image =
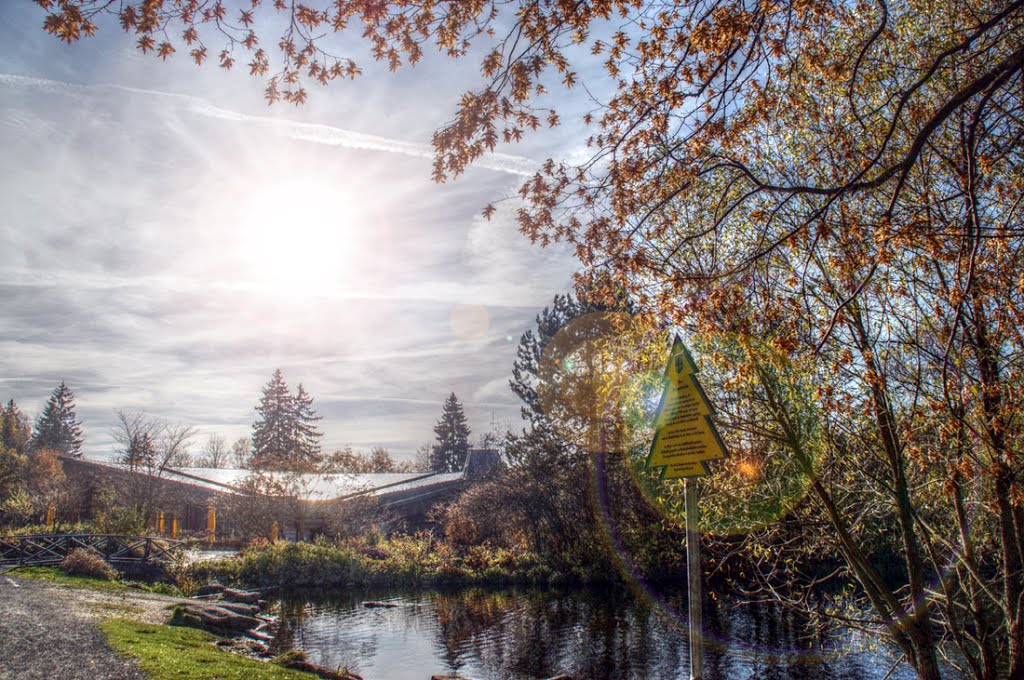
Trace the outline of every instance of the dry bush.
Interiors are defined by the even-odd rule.
[[[115,580],[118,575],[117,571],[105,561],[94,551],[82,548],[76,548],[69,552],[60,565],[61,569],[68,575],[90,577],[105,580]]]
[[[393,525],[396,519],[393,514],[381,506],[377,498],[370,496],[361,496],[323,505],[324,517],[324,530],[327,535],[343,539],[358,537]]]

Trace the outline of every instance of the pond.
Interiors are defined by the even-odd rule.
[[[425,592],[393,591],[349,591],[328,595],[285,596],[273,604],[280,617],[274,646],[279,652],[293,647],[307,651],[311,662],[334,669],[344,666],[368,680],[428,680],[432,674],[455,673],[473,680],[533,680],[567,673],[578,680],[675,679],[688,677],[688,649],[685,621],[685,596],[638,598],[619,590],[560,592],[538,590]],[[705,614],[705,677],[735,679],[907,679],[915,676],[903,665],[890,673],[898,656],[888,649],[872,650],[855,633],[839,638],[809,637],[795,618],[771,607],[708,603]],[[365,607],[367,601],[396,606]]]

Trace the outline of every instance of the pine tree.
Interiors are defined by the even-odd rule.
[[[12,398],[0,411],[0,444],[21,454],[27,454],[31,437],[31,428],[26,419]]]
[[[300,382],[293,400],[294,430],[294,455],[289,468],[295,470],[313,470],[319,467],[323,458],[321,451],[320,440],[322,434],[318,429],[316,423],[322,418],[317,415],[312,405],[313,399],[304,389]]]
[[[37,420],[30,444],[32,450],[50,449],[64,455],[80,457],[83,440],[81,427],[75,414],[75,396],[63,381],[55,388],[42,413]]]
[[[313,407],[313,400],[300,383],[295,396],[291,394],[279,368],[264,389],[260,403],[256,408],[259,417],[253,426],[252,445],[253,454],[251,465],[256,470],[284,470],[296,472],[306,472],[318,469],[322,461],[320,442],[322,435],[316,424],[320,419]]]
[[[462,406],[453,392],[443,405],[442,415],[434,429],[438,442],[433,448],[431,456],[431,469],[437,472],[453,472],[463,468],[468,455],[470,430]]]
[[[256,408],[258,419],[253,425],[252,446],[253,453],[252,464],[253,469],[288,469],[288,462],[292,459],[294,443],[294,412],[293,399],[285,382],[281,370],[277,368],[268,384],[262,389],[262,398]]]

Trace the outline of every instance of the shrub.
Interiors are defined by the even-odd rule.
[[[104,580],[115,580],[118,575],[115,569],[94,552],[83,548],[76,548],[68,553],[60,565],[62,570],[68,575],[89,577]]]

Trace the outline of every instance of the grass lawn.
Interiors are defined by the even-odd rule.
[[[71,576],[66,574],[57,567],[19,567],[7,572],[11,575],[20,578],[28,578],[45,580],[55,584],[70,587],[98,590],[108,592],[119,592],[130,589],[130,586],[120,581],[114,581],[78,576]]]
[[[183,627],[147,624],[121,619],[110,619],[99,624],[112,648],[121,654],[136,659],[140,667],[152,680],[189,679],[201,680],[205,679],[248,680],[252,679],[309,680],[315,676],[247,658],[222,650],[211,644],[215,637],[202,631]]]

